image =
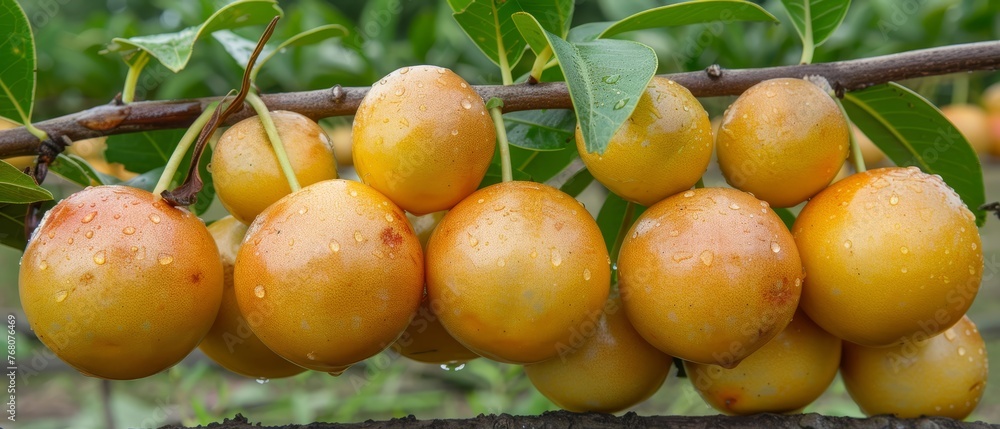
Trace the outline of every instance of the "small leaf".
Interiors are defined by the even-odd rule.
[[[15,0],[0,0],[0,48],[0,106],[0,117],[28,122],[31,118],[35,93],[36,66],[36,55],[33,36],[29,22],[24,12]]]
[[[511,69],[521,60],[526,44],[511,18],[516,13],[529,13],[540,18],[536,21],[546,30],[557,34],[561,37],[568,33],[574,7],[573,0],[526,0],[514,1],[492,0],[475,0],[467,2],[450,1],[455,12],[454,17],[464,31],[482,52],[492,61],[499,66],[502,64],[500,52],[503,52],[503,61]],[[460,9],[455,6],[465,6]]]
[[[796,215],[786,208],[771,208],[782,220],[786,227],[790,231],[796,219]]]
[[[576,119],[573,111],[565,109],[557,109],[553,110],[536,110],[513,112],[504,115],[509,143],[525,149],[546,151],[562,149],[574,141]]]
[[[819,46],[827,40],[841,24],[845,18],[850,5],[850,0],[781,0],[791,19],[794,26],[805,44],[812,44],[812,46]]]
[[[51,192],[37,185],[32,177],[20,171],[16,167],[0,159],[0,203],[10,203],[17,204],[28,203],[51,200],[53,197]]]
[[[531,14],[517,13],[513,18],[518,28],[535,52],[539,52],[550,46],[563,71],[587,151],[602,154],[611,138],[633,112],[640,96],[644,93],[657,68],[656,54],[650,47],[636,42],[622,40],[602,39],[589,42],[569,43],[544,30]]]
[[[0,244],[8,246],[18,250],[23,251],[27,244],[27,240],[25,236],[25,220],[27,212],[27,204],[0,204]]]
[[[58,175],[67,180],[83,187],[102,185],[117,184],[119,180],[111,176],[98,172],[84,159],[76,155],[64,153],[59,155],[55,161],[49,165],[49,171]]]
[[[560,189],[562,191],[574,197],[576,197],[586,189],[594,180],[594,178],[587,168],[583,168],[573,175]]]
[[[599,37],[604,38],[631,31],[655,28],[678,26],[715,22],[727,23],[737,21],[752,21],[779,22],[776,18],[758,5],[747,1],[739,0],[706,0],[702,1],[689,1],[650,9],[625,18],[612,25],[602,32]]]
[[[288,47],[298,47],[316,44],[332,38],[345,36],[349,32],[343,26],[335,24],[318,27],[297,34],[277,45],[271,44],[265,46],[255,65],[255,69],[259,70],[268,60]],[[228,30],[219,30],[212,35],[241,67],[245,68],[258,42],[244,38]]]
[[[918,94],[898,84],[890,83],[854,92],[847,93],[843,100],[843,105],[851,120],[898,166],[916,166],[926,173],[939,175],[948,185],[954,189],[976,217],[977,225],[983,226],[987,214],[979,208],[985,201],[983,172],[977,155],[963,135],[941,114],[939,110]]]
[[[175,73],[185,68],[192,55],[194,44],[203,34],[210,34],[217,31],[269,23],[275,16],[279,16],[283,13],[275,0],[237,0],[219,9],[200,26],[188,27],[178,32],[127,38],[115,38],[107,50],[126,53],[133,50],[143,50],[158,60],[166,67]]]

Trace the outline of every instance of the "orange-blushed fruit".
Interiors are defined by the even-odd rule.
[[[618,261],[619,286],[629,319],[637,331],[654,346],[672,356],[699,363],[733,367],[784,329],[792,318],[799,300],[803,275],[802,265],[793,238],[779,217],[763,202],[744,192],[729,188],[701,188],[672,196],[652,206],[638,218],[624,239]]]
[[[815,324],[802,311],[797,311],[786,328],[762,347],[746,358],[736,368],[726,369],[718,366],[685,362],[685,371],[695,388],[706,402],[714,408],[727,414],[786,413],[801,410],[819,397],[833,381],[839,367],[842,341]]]
[[[977,153],[990,153],[992,145],[987,120],[987,115],[984,109],[976,105],[964,104],[948,105],[940,108],[941,112],[958,130],[962,134]]]
[[[62,360],[85,374],[110,379],[134,379],[152,375],[177,363],[196,347],[212,326],[220,306],[223,292],[223,268],[215,242],[200,219],[187,210],[173,207],[147,191],[123,186],[88,187],[64,199],[46,214],[25,250],[19,274],[19,292],[26,317],[38,338]]]
[[[239,307],[256,336],[276,354],[304,368],[340,375],[348,366],[374,355],[391,345],[404,331],[419,307],[424,284],[424,266],[421,246],[403,211],[382,194],[362,183],[337,179],[313,184],[283,198],[270,206],[251,224],[237,257],[234,272],[235,291]]]
[[[269,205],[291,192],[291,188],[259,118],[255,116],[243,120],[226,130],[219,139],[212,156],[211,170],[215,188],[221,203],[233,216],[242,222],[248,224]],[[303,187],[320,181],[337,178],[337,167],[333,145],[323,129],[315,122],[301,114],[287,111],[272,111],[271,117],[298,182]]]
[[[726,111],[717,140],[718,163],[729,185],[751,193],[775,207],[789,207],[797,205],[825,188],[839,172],[849,153],[849,129],[847,121],[833,98],[811,82],[802,79],[781,78],[763,81],[745,91]]]
[[[939,177],[924,173],[915,167],[892,167],[871,170],[851,176],[832,185],[810,201],[796,219],[793,231],[806,272],[801,305],[812,320],[829,332],[845,340],[871,347],[892,345],[917,332],[937,334],[956,323],[967,310],[978,292],[983,272],[982,243],[972,214],[953,190]]]
[[[640,98],[632,115],[614,135],[603,154],[587,152],[579,125],[576,130],[576,144],[582,160],[595,178],[610,190],[625,199],[647,206],[692,187],[707,169],[711,156],[713,144],[712,129],[707,113],[697,99],[684,87],[666,78],[654,77]]]
[[[374,84],[359,105],[353,124],[353,153],[354,165],[361,180],[384,194],[404,209],[418,215],[449,209],[477,189],[491,162],[496,144],[495,128],[481,97],[465,80],[450,70],[433,66],[414,66],[398,69]]]
[[[609,299],[601,316],[583,331],[590,335],[582,336],[578,342],[567,346],[557,357],[538,363],[524,366],[525,372],[536,389],[561,408],[576,412],[593,412],[612,413],[626,409],[642,402],[654,394],[661,386],[669,373],[672,358],[649,344],[635,331],[625,314],[620,298],[616,296]]]
[[[248,227],[230,215],[209,224],[208,229],[215,240],[219,250],[224,269],[224,292],[219,312],[211,329],[199,345],[199,349],[219,365],[235,373],[249,377],[266,379],[286,377],[302,373],[306,368],[295,365],[272,352],[253,332],[238,307],[233,282],[233,272],[235,260],[243,238]]]
[[[901,418],[916,418],[922,416],[942,416],[960,420],[972,413],[984,395],[988,372],[988,362],[984,340],[971,320],[967,316],[941,334],[929,338],[923,333],[909,341],[891,347],[871,348],[844,342],[841,374],[848,392],[866,415],[893,414]]]
[[[527,364],[554,358],[587,321],[596,319],[608,296],[610,280],[610,265],[607,251],[598,226],[583,206],[571,196],[544,184],[515,181],[492,185],[475,192],[447,213],[429,240],[427,254],[427,289],[429,298],[444,327],[461,343],[479,355],[503,362]]]

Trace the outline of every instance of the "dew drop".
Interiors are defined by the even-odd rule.
[[[469,235],[469,242],[470,246],[474,246],[478,245],[479,241],[474,237],[470,234]]]
[[[978,246],[976,243],[971,243],[971,246],[972,250],[977,250]]]
[[[400,87],[396,89],[394,93],[396,96],[400,96],[404,95],[405,91],[405,89],[404,87]]]
[[[904,274],[908,272],[908,269],[906,267],[902,267],[900,271]]]
[[[106,253],[103,249],[94,254],[93,259],[93,260],[97,265],[101,265],[105,264],[106,260]]]
[[[134,227],[129,226],[129,227],[124,228],[122,232],[126,235],[131,235],[135,233],[136,231]]]
[[[310,352],[305,356],[310,360],[316,360],[317,356],[315,352]]]
[[[562,261],[560,253],[557,250],[553,249],[551,253],[551,257],[550,259],[551,263],[554,267],[558,267],[561,263]]]
[[[894,206],[898,204],[899,202],[899,197],[895,194],[893,194],[890,198],[889,202],[891,203],[889,204]]]
[[[94,234],[94,232],[93,230],[89,230],[84,234],[87,239],[89,239],[93,238]]]
[[[733,202],[735,203],[730,204],[729,208],[733,210],[739,210],[740,208],[740,207],[737,203]]]
[[[38,269],[43,271],[47,269],[48,267],[47,261],[43,260],[39,262]]]
[[[903,254],[908,254],[909,250],[906,246],[904,246],[900,248],[900,252]]]
[[[259,298],[264,298],[266,294],[266,293],[265,289],[263,285],[257,285],[254,289],[254,295]]]
[[[158,215],[154,213],[155,214],[151,214],[148,216],[149,220],[155,224],[156,224],[160,223],[161,219]]]
[[[620,100],[613,106],[614,111],[615,110],[619,110],[625,107],[625,105],[629,102],[630,98],[625,98]]]
[[[49,239],[54,239],[55,235],[55,233],[54,231],[50,231],[47,235]]]
[[[970,265],[969,270],[970,275],[975,275],[976,271],[974,267]]]
[[[772,252],[777,253],[779,253],[781,250],[780,244],[772,241],[770,245]]]
[[[485,200],[481,198],[477,200],[478,205],[479,204],[482,204],[484,201]]]
[[[158,262],[162,265],[168,265],[172,263],[174,259],[172,255],[164,253],[160,253],[158,256]]]
[[[669,236],[674,237],[675,237],[679,236],[679,231],[677,230],[671,230],[668,234]]]
[[[55,298],[56,302],[59,303],[63,302],[68,296],[69,292],[65,290],[61,290],[56,293]]]
[[[852,243],[850,240],[846,240],[843,244],[843,245],[845,249],[849,249],[852,247]]]
[[[602,81],[607,84],[615,84],[620,80],[621,76],[620,74],[613,74],[615,75],[610,75],[602,77]]]
[[[350,196],[355,197],[358,195],[357,191],[353,190],[352,190],[349,192]]]
[[[116,213],[113,217],[116,221],[117,220],[121,218],[121,214]]]
[[[585,281],[589,281],[591,278],[591,272],[590,270],[585,268],[583,272],[583,276]]]
[[[256,379],[257,383],[262,385],[268,383],[269,381],[269,379],[264,377],[260,377]]]
[[[354,236],[356,241],[360,243],[361,242],[365,239],[364,238],[361,233],[360,231],[355,231],[355,232]]]
[[[67,243],[68,245],[72,245],[74,242],[74,240],[71,236],[69,239],[68,237]]]
[[[953,329],[949,329],[944,332],[944,334],[945,338],[949,341],[953,341],[956,337],[957,336]]]
[[[394,218],[391,213],[386,213],[385,216],[386,221],[390,223],[394,222]]]
[[[459,130],[455,129],[454,128],[451,132],[452,137],[453,136],[457,136],[459,134]]]
[[[441,364],[440,367],[442,370],[449,371],[459,371],[465,368],[466,364],[464,363],[449,363],[447,364]]]
[[[506,263],[505,259],[501,258],[500,257],[497,261],[497,266],[499,267],[503,267],[507,264]]]
[[[709,250],[705,250],[700,254],[700,258],[703,263],[707,266],[711,266],[712,263],[714,258],[714,253]]]
[[[309,209],[307,207],[303,207],[298,210],[298,214],[303,215],[307,213]]]
[[[464,98],[461,102],[462,107],[465,109],[471,109],[472,105],[472,104],[469,100],[465,99]]]
[[[419,108],[420,111],[426,111],[427,109],[426,105],[420,105]]]
[[[686,191],[683,195],[683,197],[688,198],[693,197],[695,193],[693,192],[695,191]]]
[[[672,257],[672,259],[676,262],[680,262],[691,258],[693,255],[689,253],[685,252],[676,252]]]
[[[338,253],[340,249],[340,245],[338,241],[334,240],[332,240],[329,244],[329,246],[330,250],[334,253]]]
[[[963,356],[966,354],[966,350],[964,347],[960,347],[959,346],[958,351],[959,356]]]
[[[81,223],[88,223],[92,221],[93,221],[97,214],[97,213],[98,212],[94,211],[88,214],[83,218],[81,219]]]
[[[533,249],[529,255],[533,259],[537,257],[537,252],[534,250]]]

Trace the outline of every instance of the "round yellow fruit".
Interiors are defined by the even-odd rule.
[[[447,365],[457,365],[479,357],[452,337],[440,322],[440,318],[434,313],[430,300],[425,297],[422,301],[416,316],[399,339],[398,338],[391,348],[401,355],[418,362]]]
[[[427,254],[427,294],[443,325],[456,339],[475,353],[498,361],[523,364],[539,362],[557,356],[561,346],[567,345],[583,324],[596,319],[608,296],[610,280],[610,265],[606,248],[599,227],[583,206],[572,197],[547,185],[530,182],[505,182],[486,187],[472,194],[447,213],[429,240]]]
[[[247,225],[268,206],[292,191],[259,118],[255,116],[243,120],[226,130],[219,139],[212,156],[212,177],[220,202],[236,218]],[[320,126],[310,119],[298,113],[285,111],[272,111],[271,116],[299,184],[304,187],[320,181],[337,178],[337,167],[333,144]]]
[[[905,168],[894,167],[871,170],[851,176],[832,185],[807,203],[795,222],[793,230],[806,272],[801,306],[820,327],[845,340],[870,347],[890,346],[918,332],[933,334],[940,333],[958,321],[970,306],[978,291],[983,272],[982,244],[973,216],[954,191],[938,177],[926,174],[914,167]]]
[[[942,416],[960,420],[966,418],[978,405],[984,393],[988,374],[988,363],[985,343],[972,321],[964,316],[956,325],[931,338],[924,335],[891,347],[871,348],[844,342],[841,373],[848,392],[866,415],[893,414],[901,418],[917,418],[923,416]]]
[[[940,109],[942,114],[951,122],[966,139],[976,152],[981,154],[990,152],[992,146],[986,113],[980,106],[965,104],[952,105],[945,106]]]
[[[19,274],[20,299],[31,328],[42,342],[65,362],[87,375],[118,380],[146,377],[174,365],[194,349],[210,329],[218,313],[223,293],[223,268],[215,242],[200,219],[186,210],[174,208],[145,190],[121,186],[88,187],[61,201],[47,213],[25,250]]]
[[[801,410],[819,397],[833,381],[840,364],[841,340],[823,330],[799,310],[785,329],[766,344],[745,359],[736,368],[726,369],[718,366],[685,362],[685,371],[695,388],[707,403],[722,413],[743,415],[762,413],[787,413]]]
[[[586,150],[580,126],[576,130],[576,144],[581,157],[588,169],[600,183],[626,200],[649,206],[667,197],[693,187],[705,171],[710,161],[713,143],[711,125],[707,113],[696,98],[685,88],[666,78],[655,77],[640,98],[632,115],[612,138],[603,154],[591,153]]]
[[[693,362],[733,367],[776,335],[789,323],[798,304],[803,276],[803,270],[793,238],[778,216],[763,202],[744,192],[729,188],[704,188],[688,191],[668,198],[647,209],[635,222],[622,244],[618,262],[619,285],[629,319],[638,332],[651,344],[669,355]]]
[[[672,358],[649,344],[637,333],[628,320],[619,297],[612,297],[608,302],[600,318],[584,328],[585,338],[580,338],[578,342],[569,344],[557,357],[538,363],[524,366],[525,372],[536,389],[561,408],[575,412],[591,412],[612,413],[626,409],[642,402],[654,394],[664,382],[670,370]]]
[[[231,216],[227,216],[211,224],[208,228],[218,246],[224,269],[224,292],[219,312],[212,327],[199,346],[200,350],[221,366],[235,373],[249,377],[260,378],[278,378],[291,376],[303,372],[305,368],[297,366],[275,354],[254,335],[249,325],[239,310],[234,289],[233,276],[234,263],[243,238],[248,227]]]
[[[482,99],[474,89],[458,75],[448,69],[432,66],[414,66],[396,70],[373,85],[358,107],[353,126],[353,153],[354,165],[361,180],[387,196],[405,210],[418,215],[449,209],[477,189],[491,162],[496,144],[495,128]]]
[[[849,153],[849,126],[840,109],[831,97],[811,82],[800,79],[781,78],[761,82],[745,91],[726,111],[717,140],[718,163],[729,185],[751,193],[775,207],[792,207],[815,195],[829,184],[839,172]]]
[[[239,308],[253,331],[270,350],[295,364],[309,369],[338,374],[351,365],[374,355],[391,345],[403,332],[418,309],[423,292],[424,262],[420,244],[403,211],[377,191],[361,183],[337,179],[313,184],[281,199],[262,212],[250,226],[237,257],[234,273],[235,292]]]

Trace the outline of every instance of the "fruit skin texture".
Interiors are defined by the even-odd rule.
[[[493,156],[496,143],[495,128],[482,99],[462,78],[448,69],[432,66],[414,66],[396,70],[374,84],[359,106],[353,124],[353,151],[354,165],[361,180],[387,196],[405,210],[418,215],[449,209],[476,190],[485,175]]]
[[[247,225],[267,207],[291,191],[274,151],[259,118],[255,116],[243,120],[226,130],[220,138],[212,155],[212,178],[221,203],[233,216]],[[303,187],[320,181],[337,178],[337,165],[332,142],[321,127],[310,119],[298,113],[286,111],[272,111],[271,115],[299,184]]]
[[[941,107],[941,112],[959,131],[968,141],[975,151],[980,154],[991,152],[991,143],[990,132],[987,122],[988,121],[986,112],[980,106],[965,104],[957,104]]]
[[[775,207],[791,207],[811,197],[826,187],[839,172],[849,153],[849,127],[841,111],[832,98],[811,82],[799,79],[780,78],[764,81],[748,89],[726,110],[717,141],[718,161],[723,174],[730,185],[751,193]]]
[[[637,331],[650,343],[665,353],[685,360],[731,368],[779,333],[791,320],[799,300],[803,274],[798,252],[792,237],[778,216],[763,202],[744,192],[729,188],[702,188],[672,196],[652,206],[637,219],[623,242],[618,261],[620,289],[629,319]]]
[[[313,184],[283,198],[269,207],[251,224],[237,257],[234,274],[236,297],[241,311],[253,331],[272,351],[295,364],[315,370],[339,374],[350,365],[377,354],[395,341],[409,324],[420,303],[424,279],[423,256],[420,244],[403,212],[383,195],[362,183],[337,179]]]
[[[434,364],[448,364],[453,365],[460,364],[480,357],[453,338],[441,323],[440,318],[434,313],[429,299],[425,297],[422,301],[416,316],[404,332],[392,346],[393,350],[405,357],[420,362]]]
[[[833,381],[839,367],[842,341],[823,330],[813,322],[801,311],[797,311],[788,326],[761,348],[742,361],[736,368],[726,369],[716,366],[685,362],[684,366],[689,379],[705,401],[715,409],[728,414],[748,415],[765,412],[776,413],[794,412],[807,406],[819,397]]]
[[[590,153],[585,148],[581,128],[576,126],[576,144],[582,160],[597,180],[624,199],[649,206],[667,197],[693,187],[706,170],[710,161],[713,144],[712,129],[707,113],[698,101],[686,88],[665,78],[655,76],[641,97],[631,118],[614,134],[604,154]]]
[[[224,270],[224,292],[219,312],[211,329],[199,346],[200,350],[211,359],[226,369],[238,374],[255,378],[280,378],[295,375],[305,371],[305,368],[297,366],[275,354],[254,334],[239,310],[234,289],[233,274],[235,260],[242,240],[248,227],[230,215],[211,224],[208,228],[219,248]]]
[[[938,177],[929,175],[914,167],[905,168],[893,167],[872,170],[851,176],[832,185],[814,198],[803,208],[794,225],[793,231],[807,275],[803,289],[801,308],[821,327],[844,340],[871,347],[889,346],[917,332],[939,333],[958,321],[970,306],[978,291],[983,271],[982,245],[973,215],[954,192]]]
[[[25,250],[19,275],[20,298],[27,318],[39,339],[64,361],[85,374],[110,379],[134,379],[152,375],[177,363],[198,345],[214,322],[222,298],[223,270],[216,244],[200,219],[186,210],[173,208],[147,191],[123,186],[88,187],[64,199],[48,212]]]
[[[606,248],[597,224],[583,206],[571,196],[544,184],[513,181],[493,185],[475,192],[448,212],[429,240],[427,254],[427,289],[429,298],[444,326],[457,340],[477,354],[497,361],[523,364],[539,362],[557,356],[561,346],[565,347],[579,331],[581,325],[596,320],[608,297],[610,280],[610,265]]]
[[[610,298],[595,326],[590,327],[593,333],[580,344],[566,350],[557,357],[540,363],[524,366],[525,372],[536,389],[561,408],[575,412],[592,412],[613,413],[629,408],[649,398],[660,388],[669,373],[673,359],[649,344],[637,333],[628,320],[619,297]]]
[[[893,414],[901,418],[916,418],[923,415],[949,417],[962,421],[976,408],[984,393],[988,372],[988,363],[985,344],[976,327],[968,317],[963,317],[959,322],[941,334],[928,339],[926,335],[914,337],[912,341],[886,348],[870,348],[844,342],[841,373],[848,392],[866,415]]]

